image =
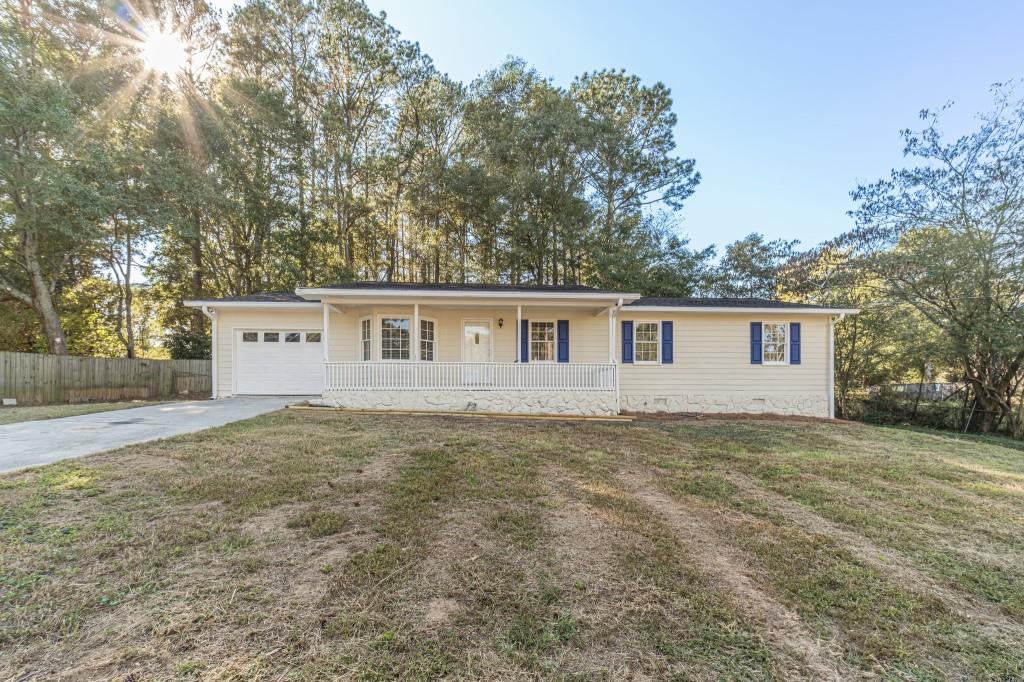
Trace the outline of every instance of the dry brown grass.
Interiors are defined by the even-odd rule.
[[[31,421],[59,418],[102,412],[112,411],[159,404],[158,401],[140,401],[133,401],[65,404],[30,406],[6,407],[0,408],[0,425]]]
[[[849,424],[740,420],[662,420],[610,424],[283,412],[209,431],[0,477],[0,677],[51,679],[627,679],[1018,678],[1024,676],[1020,636],[1024,630],[1024,454],[1001,446]]]

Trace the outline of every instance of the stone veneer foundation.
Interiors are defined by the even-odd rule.
[[[538,414],[596,416],[617,415],[615,393],[611,391],[447,391],[428,390],[418,391],[376,390],[372,391],[354,390],[326,392],[316,404],[327,406],[354,409],[408,410],[496,413],[505,414]]]
[[[802,394],[776,394],[772,395],[733,393],[714,393],[660,395],[652,394],[630,395],[623,393],[621,397],[621,409],[626,412],[706,413],[772,414],[796,416],[828,417],[828,405],[825,396],[817,396]]]
[[[338,391],[325,394],[316,404],[333,407],[361,409],[472,412],[510,414],[536,414],[602,416],[617,414],[614,392],[605,391],[371,391]],[[825,398],[799,394],[763,395],[736,393],[664,394],[621,395],[621,411],[638,413],[710,413],[769,414],[828,417],[828,406]]]

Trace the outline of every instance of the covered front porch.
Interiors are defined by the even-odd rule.
[[[324,363],[322,404],[357,409],[387,409],[542,414],[610,415],[619,412],[619,369],[616,360],[616,315],[622,301],[619,294],[614,297],[592,293],[545,295],[535,292],[511,297],[506,289],[490,295],[457,293],[446,297],[439,292],[379,292],[317,290],[324,318]]]

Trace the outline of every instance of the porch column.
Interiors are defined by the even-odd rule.
[[[615,341],[614,318],[614,307],[609,307],[608,312],[608,342],[609,364],[614,363],[614,345]]]
[[[615,364],[615,352],[616,336],[615,323],[617,316],[618,309],[623,305],[623,300],[620,298],[617,304],[609,307],[608,312],[608,339],[609,345],[608,349],[609,355],[609,364]]]
[[[414,306],[413,317],[413,332],[411,335],[413,346],[411,349],[411,353],[413,361],[420,361],[420,341],[419,304],[415,302]]]
[[[521,303],[517,305],[516,331],[515,358],[515,362],[521,362],[521,356],[520,358],[522,340],[521,337],[521,330],[522,308]]]
[[[322,351],[324,364],[323,371],[323,387],[322,392],[328,388],[328,374],[329,370],[327,364],[329,360],[330,328],[330,304],[322,301],[323,328],[321,334]]]
[[[322,303],[323,325],[321,341],[322,341],[322,351],[324,364],[325,363],[329,362],[330,323],[330,305],[327,303]]]

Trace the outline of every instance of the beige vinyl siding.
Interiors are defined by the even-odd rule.
[[[539,307],[523,307],[523,319],[534,320],[569,321],[569,361],[575,363],[605,363],[609,362],[608,343],[608,320],[606,316],[595,317],[596,309],[588,310]]]
[[[516,305],[485,307],[443,307],[420,305],[420,318],[435,320],[436,350],[438,362],[462,362],[462,338],[464,321],[477,320],[490,320],[493,338],[493,362],[513,362],[517,360],[516,338]],[[570,362],[608,362],[607,317],[595,317],[596,309],[582,311],[578,310],[542,307],[523,307],[522,319],[547,320],[569,320]],[[339,362],[359,360],[359,320],[369,315],[372,319],[373,347],[372,358],[379,361],[380,316],[413,317],[412,304],[408,306],[368,306],[345,308],[342,314],[331,312],[330,360]],[[504,321],[500,329],[498,325],[499,319]]]
[[[667,399],[670,406],[673,398],[698,395],[735,396],[739,399],[764,399],[770,404],[773,396],[795,399],[805,397],[824,403],[828,392],[828,315],[725,313],[633,313],[627,308],[620,313],[617,332],[621,335],[621,324],[623,320],[644,321],[672,320],[673,324],[673,364],[622,364],[620,372],[620,393],[627,402],[643,396]],[[797,365],[757,365],[750,362],[750,322],[799,322],[801,326],[801,363]],[[616,358],[621,361],[621,338],[617,341]]]
[[[359,359],[357,352],[359,328],[359,315],[355,309],[342,308],[340,312],[336,309],[329,309],[329,359],[333,361],[353,361]]]

